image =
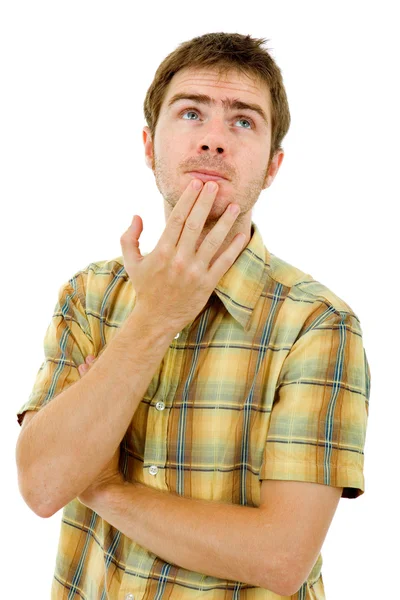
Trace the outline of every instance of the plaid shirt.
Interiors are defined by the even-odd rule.
[[[130,423],[121,444],[121,468],[126,479],[192,498],[258,507],[262,479],[292,480],[344,487],[342,498],[356,498],[364,492],[364,451],[370,392],[370,373],[358,317],[346,303],[314,278],[270,253],[264,245],[259,228],[252,222],[251,240],[219,282],[202,312],[173,339]],[[237,581],[224,580],[167,563],[120,532],[75,498],[63,508],[59,543],[52,588],[51,599],[118,600],[130,599],[206,600],[276,600],[285,598],[268,590]],[[44,338],[45,359],[38,371],[30,397],[17,413],[19,424],[26,410],[39,410],[61,392],[80,379],[78,368],[89,353],[97,356],[116,333],[135,306],[135,292],[120,258],[92,263],[61,286],[55,310]],[[324,600],[321,553],[309,576],[292,600]]]

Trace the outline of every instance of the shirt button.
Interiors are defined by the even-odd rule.
[[[155,465],[151,465],[153,466],[150,466],[149,470],[150,474],[155,475],[156,475],[158,471],[158,467]]]
[[[163,410],[164,410],[165,406],[164,402],[160,401],[159,400],[156,404],[156,409],[160,411]]]
[[[134,595],[132,593],[128,593],[125,597],[125,600],[134,600]]]
[[[180,334],[179,332],[175,337],[174,335],[174,339],[175,339],[179,338]]]

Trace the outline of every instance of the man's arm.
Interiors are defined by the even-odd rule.
[[[276,537],[279,533],[272,522],[268,521],[264,512],[257,508],[182,497],[176,494],[158,490],[136,483],[126,482],[120,485],[111,485],[98,494],[90,504],[90,508],[132,540],[167,562],[188,570],[231,581],[239,581],[258,587],[264,587],[280,595],[285,585],[284,574],[286,570],[277,551]]]
[[[154,374],[174,337],[174,333],[169,331],[165,325],[161,327],[152,318],[135,307],[121,328],[99,356],[86,376],[71,385],[36,413],[27,427],[21,431],[17,442],[16,453],[19,486],[22,496],[35,513],[44,518],[51,516],[80,494],[96,477],[115,453]]]
[[[305,481],[264,479],[261,486],[260,510],[265,514],[265,518],[273,522],[278,532],[275,538],[275,549],[279,555],[285,557],[282,561],[285,567],[284,583],[286,588],[281,595],[290,596],[295,594],[308,577],[317,560],[329,528],[343,492],[343,487],[337,487]]]

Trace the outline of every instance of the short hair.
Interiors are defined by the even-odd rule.
[[[271,98],[271,145],[269,163],[277,151],[283,150],[281,144],[289,128],[291,121],[288,102],[281,71],[267,49],[261,46],[268,40],[264,38],[253,38],[249,35],[234,33],[217,32],[204,34],[182,43],[164,59],[157,69],[153,80],[147,91],[143,106],[145,119],[154,141],[155,132],[162,104],[170,82],[175,74],[183,68],[209,68],[216,69],[220,76],[233,69],[248,76],[254,77],[259,84],[267,84]]]

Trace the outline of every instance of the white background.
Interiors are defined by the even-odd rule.
[[[145,2],[3,2],[0,11],[1,94],[0,99],[1,218],[2,412],[0,441],[3,471],[2,520],[2,585],[11,585],[13,598],[49,599],[62,512],[46,520],[35,515],[21,498],[17,483],[15,449],[19,428],[15,414],[28,397],[43,358],[43,340],[61,285],[89,263],[122,255],[119,239],[137,213],[143,218],[141,252],[153,250],[165,226],[163,203],[150,169],[145,166],[142,137],[144,97],[160,62],[181,42],[211,31],[237,32],[263,38],[282,71],[293,120],[284,142],[285,158],[273,185],[261,194],[252,215],[270,252],[314,276],[348,303],[360,318],[366,351],[372,374],[370,408],[365,455],[365,494],[354,500],[342,499],[323,546],[323,576],[328,600],[393,599],[398,591],[399,526],[398,471],[399,368],[399,218],[396,214],[399,198],[399,50],[395,2],[253,2]]]

